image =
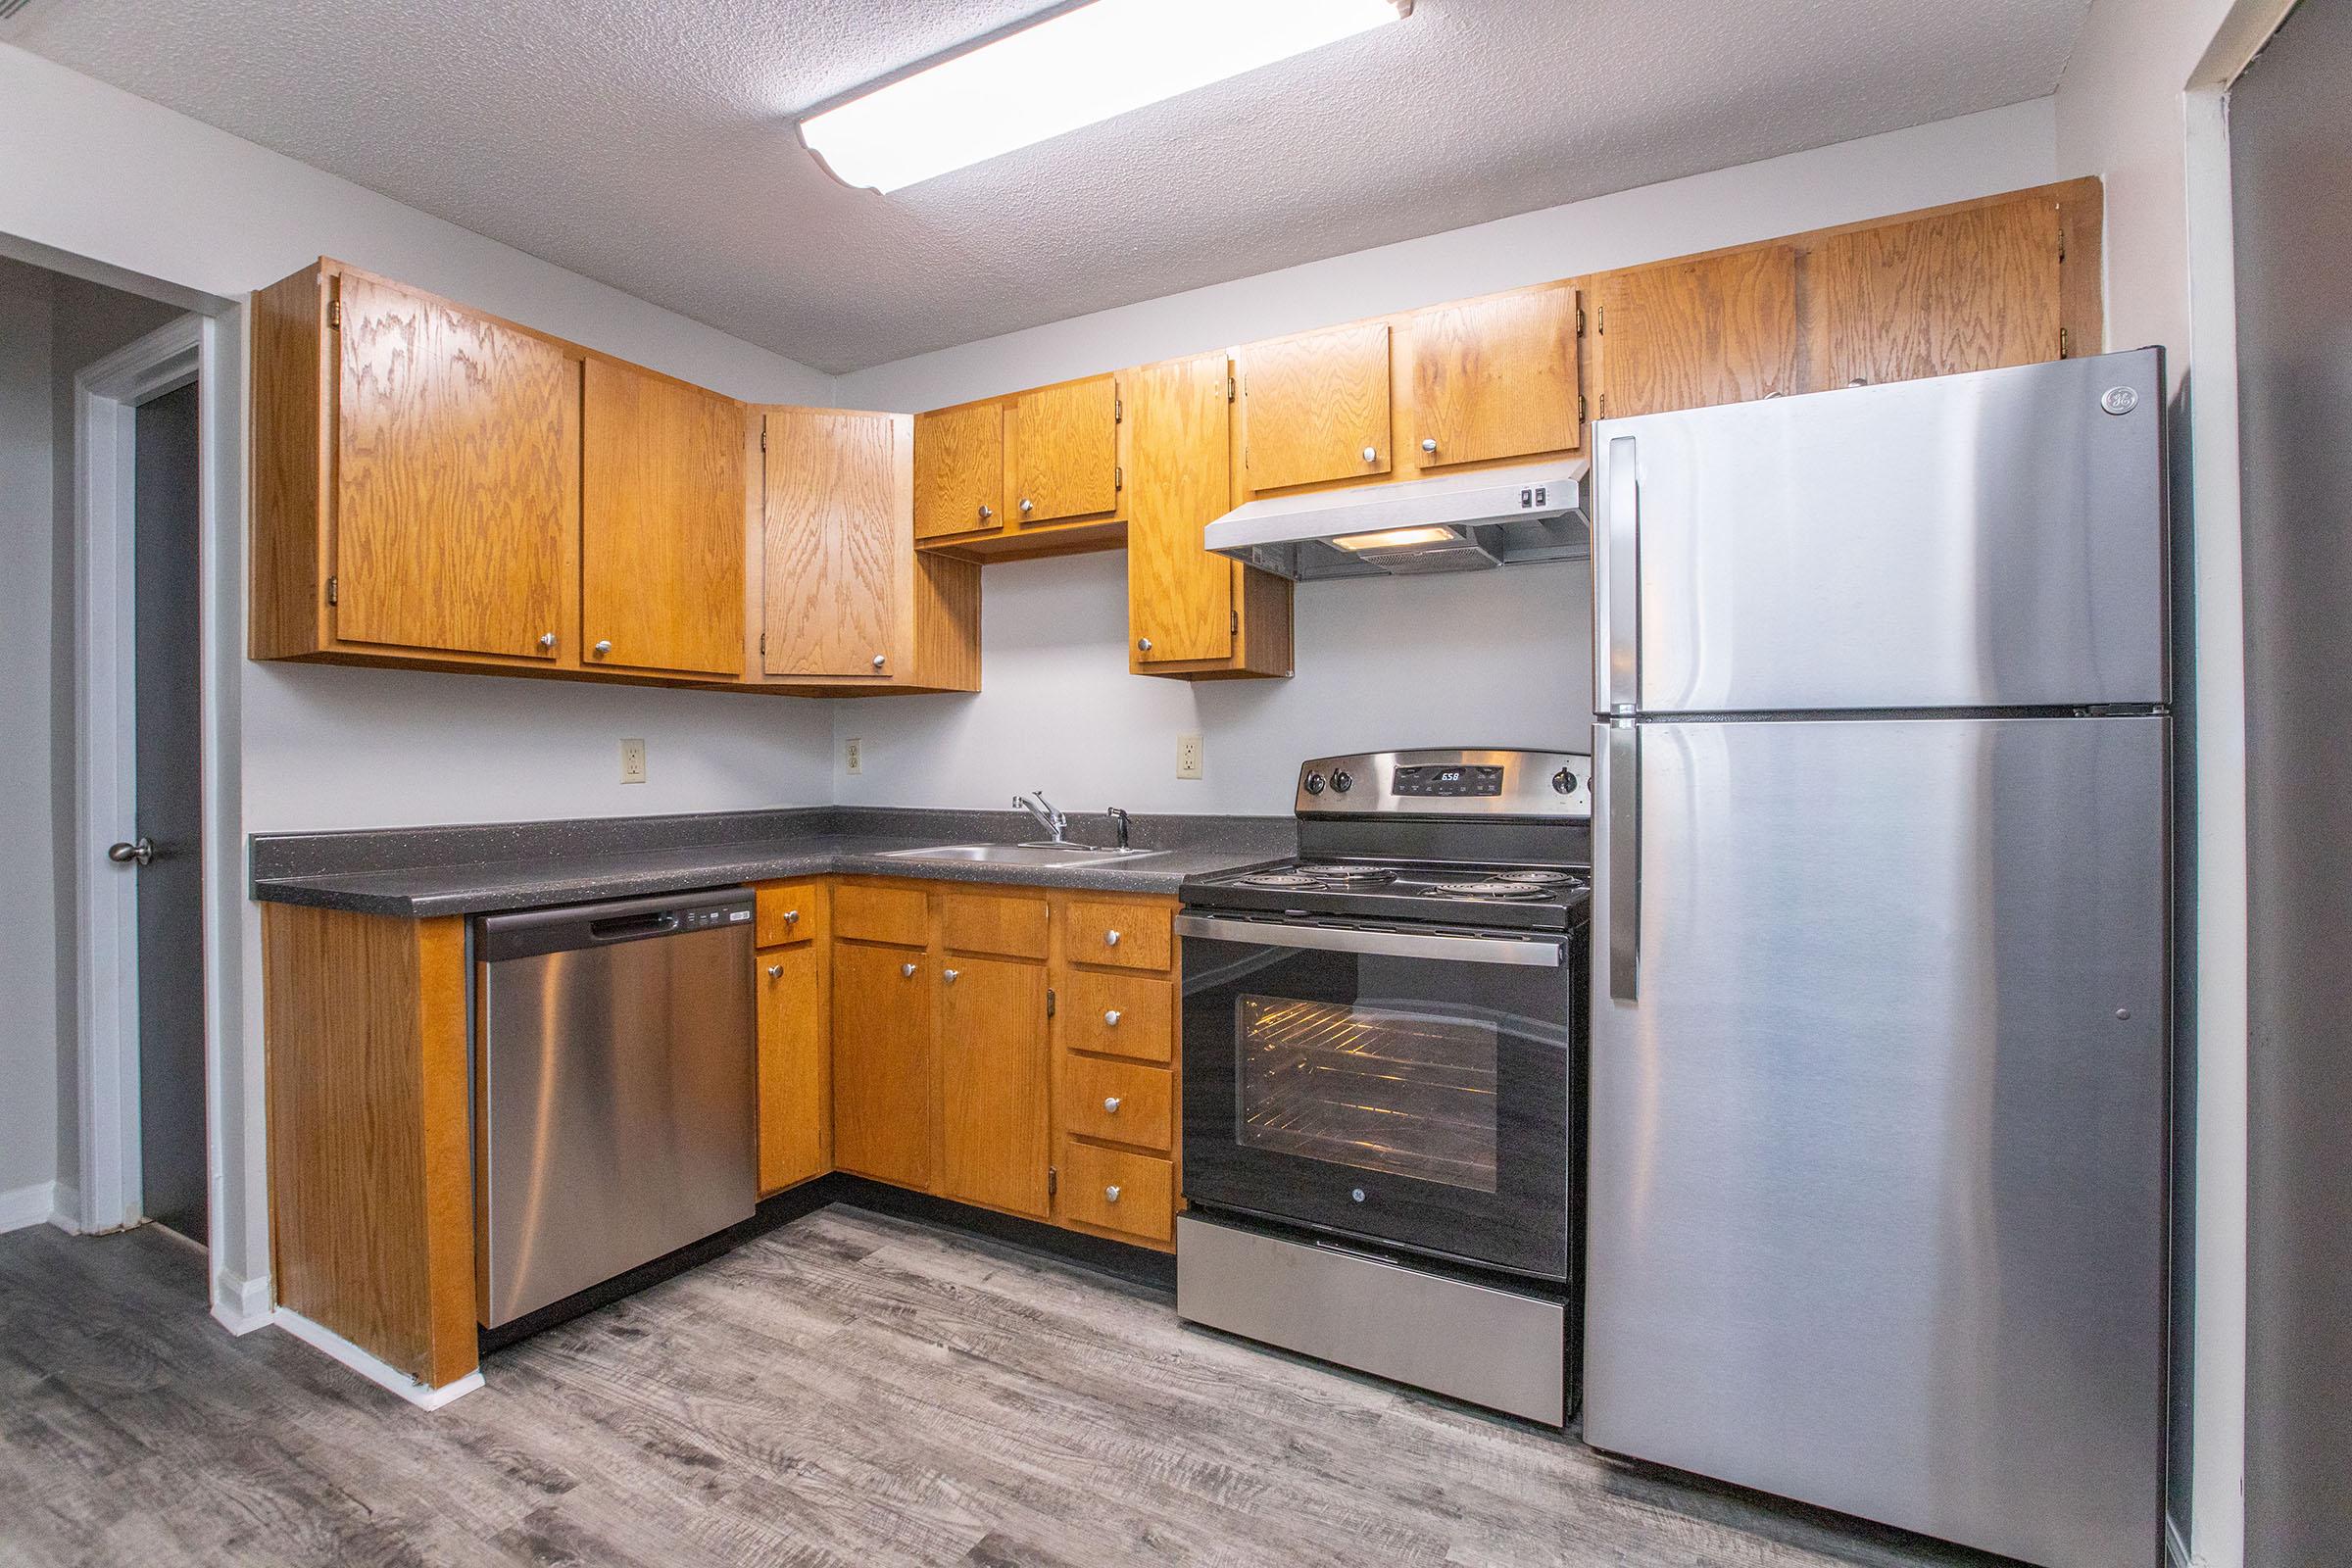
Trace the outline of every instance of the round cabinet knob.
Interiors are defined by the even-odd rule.
[[[1345,794],[1350,790],[1353,782],[1351,774],[1344,769],[1335,771],[1331,778],[1331,786],[1338,793]]]
[[[1034,512],[1034,503],[1031,498],[1024,497],[1018,503],[1018,510],[1025,515]]]
[[[1118,1097],[1106,1097],[1103,1102],[1104,1113],[1115,1115],[1119,1110],[1123,1101]]]
[[[1374,446],[1367,446],[1362,449],[1362,461],[1368,464],[1376,462],[1378,457],[1377,450]]]
[[[911,962],[902,963],[901,973],[903,977],[912,978],[917,971],[917,965]]]
[[[952,984],[956,982],[959,976],[959,970],[953,968],[943,969],[943,980],[947,983]]]
[[[1104,932],[1104,942],[1107,947],[1115,947],[1119,944],[1121,936],[1120,930],[1112,929]]]
[[[1552,775],[1551,784],[1556,792],[1562,794],[1573,794],[1577,786],[1577,779],[1570,769],[1564,766]]]
[[[1117,1185],[1109,1185],[1104,1188],[1104,1198],[1107,1202],[1115,1204],[1120,1200],[1122,1188]]]
[[[1435,454],[1438,449],[1438,441],[1433,437],[1424,437],[1420,444],[1421,450],[1426,454]]]
[[[538,640],[538,646],[543,650],[553,650],[558,640],[556,634],[551,631],[542,634]]]
[[[983,523],[991,520],[995,514],[992,507],[986,504],[981,504],[978,508],[978,517]]]
[[[1311,796],[1319,796],[1325,790],[1325,779],[1319,771],[1308,772],[1303,782],[1303,789]]]
[[[610,655],[612,649],[612,643],[608,639],[597,641],[593,648],[593,653],[600,658]]]
[[[766,973],[772,979],[780,979],[783,973],[783,967],[780,963],[767,966]]]
[[[796,924],[802,913],[796,909],[785,910],[783,917],[788,926]]]
[[[1137,645],[1140,651],[1149,653],[1152,648],[1152,641],[1148,637],[1138,638]]]
[[[871,664],[874,669],[881,669],[885,667],[887,660],[887,655],[878,654],[872,657]]]
[[[1122,1016],[1120,1009],[1107,1009],[1102,1016],[1106,1027],[1118,1027]]]

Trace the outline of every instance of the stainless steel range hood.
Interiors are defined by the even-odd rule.
[[[1518,562],[1588,558],[1591,538],[1584,507],[1584,483],[1590,465],[1582,459],[1252,501],[1206,525],[1207,549],[1294,580],[1479,569]]]

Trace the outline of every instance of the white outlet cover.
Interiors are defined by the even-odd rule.
[[[1185,734],[1179,736],[1177,774],[1178,779],[1201,779],[1203,775],[1203,760],[1204,750],[1203,737],[1200,734]]]
[[[852,737],[845,741],[845,771],[850,774],[861,774],[861,738]]]
[[[625,784],[644,784],[648,779],[647,746],[643,738],[625,738],[620,741],[621,763],[620,783]]]

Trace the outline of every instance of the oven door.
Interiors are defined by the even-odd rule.
[[[1565,940],[1332,927],[1185,913],[1175,923],[1183,939],[1184,1192],[1189,1200],[1544,1279],[1567,1279],[1572,1147],[1568,1127],[1578,976]]]

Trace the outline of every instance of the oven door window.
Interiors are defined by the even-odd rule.
[[[1394,1005],[1347,1005],[1244,993],[1236,1002],[1237,1142],[1241,1145],[1378,1173],[1435,1182],[1490,1194],[1496,1191],[1496,1068],[1499,1032],[1496,1021]]]
[[[1569,1114],[1582,967],[1563,944],[1560,965],[1482,962],[1463,957],[1295,947],[1220,935],[1184,938],[1184,1189],[1190,1201],[1547,1279],[1567,1278],[1573,1156]]]

